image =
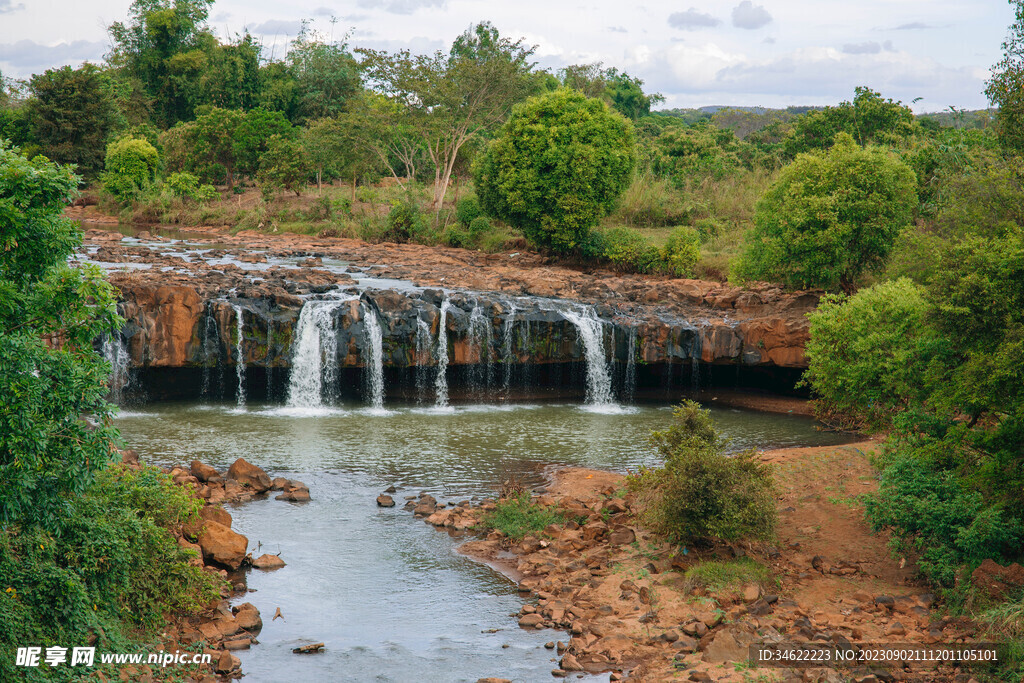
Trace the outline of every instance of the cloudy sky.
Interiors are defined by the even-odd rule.
[[[458,33],[479,20],[490,20],[506,35],[537,45],[536,58],[541,66],[555,68],[569,64],[601,61],[644,79],[647,88],[665,94],[665,106],[831,104],[852,97],[855,86],[866,85],[906,104],[917,98],[916,111],[938,111],[951,105],[973,109],[988,106],[981,91],[1014,15],[1006,0],[683,0],[679,2],[644,1],[634,6],[620,0],[516,0],[512,2],[458,0],[217,0],[210,14],[210,24],[222,38],[247,29],[262,40],[267,56],[280,56],[304,18],[326,36],[350,33],[350,45],[389,49],[408,47],[419,52],[447,48]],[[5,76],[26,77],[54,66],[100,60],[108,48],[106,26],[125,17],[132,0],[0,0],[0,68]]]

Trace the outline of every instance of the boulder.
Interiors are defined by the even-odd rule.
[[[281,500],[293,502],[307,502],[311,500],[309,492],[307,488],[294,488],[290,490],[286,490],[274,498],[277,500]]]
[[[253,560],[253,567],[258,569],[269,570],[278,569],[287,565],[278,555],[269,554],[265,554]]]
[[[531,614],[526,614],[519,619],[518,624],[521,628],[534,628],[543,623],[544,619],[542,615],[535,613],[529,613]]]
[[[377,497],[376,502],[379,507],[386,507],[390,508],[395,506],[395,501],[390,495],[382,494]]]
[[[257,608],[250,603],[244,603],[233,608],[232,610],[239,628],[249,632],[257,633],[261,630],[263,624]]]
[[[214,562],[232,569],[237,569],[245,558],[248,542],[246,537],[215,521],[207,521],[198,539],[204,558],[207,562]]]
[[[230,527],[232,523],[232,517],[221,505],[205,505],[200,511],[200,517],[207,521],[214,521],[227,527]]]
[[[193,460],[190,465],[190,469],[192,476],[196,477],[199,481],[206,482],[210,481],[212,479],[220,479],[221,477],[219,471],[212,467],[197,460]]]
[[[264,470],[246,461],[242,458],[239,458],[230,466],[227,472],[227,477],[253,489],[256,493],[260,493],[270,490],[272,483],[271,479]]]
[[[703,660],[710,663],[735,663],[748,661],[749,656],[749,646],[755,643],[756,639],[753,635],[733,627],[725,627],[715,635],[703,653]]]

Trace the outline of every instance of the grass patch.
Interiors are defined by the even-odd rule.
[[[703,587],[711,591],[736,590],[747,584],[754,583],[764,588],[770,585],[772,578],[768,568],[748,557],[743,557],[734,560],[714,561],[708,561],[695,565],[686,571],[685,578],[689,588]]]
[[[482,528],[490,530],[499,530],[515,541],[522,540],[525,536],[539,534],[547,525],[564,523],[565,519],[563,514],[555,508],[544,506],[531,502],[529,494],[524,492],[517,497],[499,501],[494,510],[485,514],[481,521]]]

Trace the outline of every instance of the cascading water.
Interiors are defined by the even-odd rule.
[[[302,307],[296,329],[287,405],[293,408],[318,408],[324,405],[325,393],[329,402],[336,394],[337,372],[337,343],[334,313],[346,300],[309,300]]]
[[[246,366],[243,348],[244,330],[244,310],[238,305],[232,305],[236,319],[236,328],[237,338],[235,348],[235,359],[237,382],[237,405],[240,409],[245,407],[246,402],[245,379]]]
[[[364,362],[365,381],[367,390],[366,394],[371,407],[377,411],[382,411],[384,402],[383,349],[383,335],[377,314],[371,306],[363,304],[363,308],[365,340],[364,347],[368,353],[368,357]]]
[[[109,335],[104,336],[102,346],[102,356],[111,364],[111,374],[109,382],[110,392],[110,397],[113,403],[118,404],[122,402],[124,390],[130,385],[130,356],[120,334],[115,334],[113,338]]]
[[[417,326],[415,346],[416,363],[415,378],[417,397],[417,402],[422,402],[426,394],[428,365],[422,361],[427,356],[433,356],[432,335],[428,323],[417,315]]]
[[[623,395],[623,399],[628,402],[632,402],[634,398],[636,386],[636,368],[635,363],[636,357],[637,327],[630,327],[629,332],[627,348],[627,359]]]
[[[504,371],[503,388],[506,393],[510,391],[513,361],[514,341],[513,335],[517,310],[516,303],[513,301],[504,321],[502,335],[503,339],[502,344],[502,356]]]
[[[561,315],[575,326],[584,349],[587,379],[586,402],[592,406],[613,406],[612,383],[607,363],[603,339],[602,323],[592,308],[586,308],[583,313],[568,310],[561,311]]]
[[[447,329],[447,314],[451,307],[449,301],[445,298],[440,308],[440,315],[435,358],[437,367],[435,383],[436,400],[434,405],[438,408],[447,408],[449,404],[447,378],[448,356]]]
[[[203,330],[202,348],[203,352],[203,366],[202,377],[201,396],[205,397],[209,395],[210,389],[210,377],[211,367],[217,363],[216,350],[216,342],[212,332],[216,327],[216,323],[213,313],[213,306],[207,305],[204,319]]]
[[[491,327],[479,304],[475,304],[470,314],[468,334],[468,344],[470,350],[476,350],[477,362],[473,366],[470,372],[470,390],[477,398],[481,398],[485,387],[489,387],[493,378],[491,351],[492,333]]]

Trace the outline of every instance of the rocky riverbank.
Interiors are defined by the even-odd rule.
[[[242,678],[240,659],[231,653],[254,646],[264,623],[259,612],[249,601],[232,607],[229,602],[247,592],[246,577],[248,568],[270,571],[284,567],[286,563],[277,555],[264,554],[254,559],[248,548],[248,539],[231,528],[232,516],[222,505],[226,503],[238,504],[278,491],[277,499],[289,502],[304,502],[310,500],[309,489],[301,482],[280,478],[271,479],[263,470],[240,458],[223,473],[198,461],[193,461],[188,469],[177,467],[162,470],[177,484],[189,488],[203,503],[198,521],[184,527],[175,533],[179,546],[195,553],[194,563],[224,579],[226,586],[221,599],[201,613],[183,616],[172,622],[162,634],[161,650],[170,653],[200,650],[211,656],[211,663],[189,680],[199,683],[212,683]],[[157,672],[146,666],[129,665],[121,669],[122,680],[152,680]],[[123,466],[135,469],[142,467],[135,451],[123,452]]]
[[[780,523],[776,542],[683,548],[662,542],[644,529],[619,474],[583,469],[558,469],[544,492],[533,494],[532,502],[558,510],[568,522],[548,526],[542,533],[514,543],[498,530],[463,544],[459,551],[497,568],[516,580],[526,601],[517,619],[521,628],[565,631],[569,638],[552,637],[552,676],[563,677],[576,672],[610,672],[612,681],[737,681],[758,680],[874,683],[878,681],[971,681],[970,672],[947,663],[907,661],[839,670],[814,666],[754,669],[746,663],[750,645],[789,643],[848,647],[968,643],[980,633],[975,623],[945,616],[933,593],[914,581],[913,561],[891,557],[884,535],[871,534],[855,496],[875,489],[876,481],[866,453],[877,444],[871,441],[839,447],[791,449],[764,452],[763,458],[775,466]],[[477,527],[496,501],[443,505],[427,495],[409,499],[404,508],[438,529],[460,534]],[[716,584],[709,567],[724,567],[737,562],[752,561],[765,570],[754,579]]]

